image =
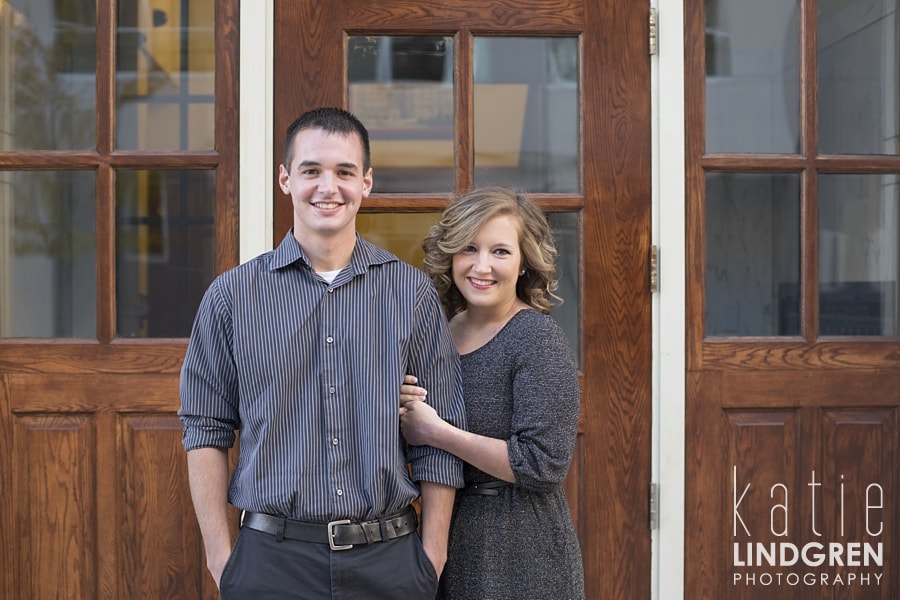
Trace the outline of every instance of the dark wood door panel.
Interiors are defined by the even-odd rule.
[[[4,561],[0,575],[0,591],[9,599],[61,598],[215,598],[215,587],[207,572],[188,488],[185,458],[181,445],[181,424],[176,413],[178,405],[178,375],[117,375],[91,374],[18,374],[2,376],[0,447],[4,471],[12,477],[3,494],[5,509],[0,517]]]
[[[895,599],[900,593],[897,577],[900,566],[900,539],[896,519],[900,506],[897,466],[900,462],[900,388],[876,383],[885,380],[869,377],[867,388],[855,373],[799,378],[790,375],[734,373],[704,373],[690,378],[687,412],[688,430],[686,520],[686,587],[689,598],[821,598],[835,591],[837,597]]]

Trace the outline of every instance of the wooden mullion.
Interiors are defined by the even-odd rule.
[[[107,343],[113,340],[116,334],[116,291],[115,270],[116,264],[115,231],[115,173],[108,164],[101,164],[97,171],[96,180],[96,234],[97,314],[97,338],[102,343]]]
[[[461,191],[469,190],[474,184],[474,70],[473,65],[474,39],[470,29],[460,29],[455,36],[454,71],[455,107],[454,111],[457,116],[454,126],[455,138],[456,190]]]
[[[96,141],[97,151],[101,157],[109,156],[114,149],[115,141],[115,87],[116,31],[115,20],[116,2],[106,1],[97,1],[96,64]]]
[[[96,60],[96,169],[95,193],[96,205],[96,285],[97,295],[96,316],[97,338],[103,344],[113,340],[116,334],[115,231],[115,174],[109,163],[109,158],[115,147],[115,119],[116,3],[111,1],[97,1]]]
[[[800,42],[801,151],[807,161],[802,176],[800,207],[801,222],[800,241],[800,333],[809,341],[815,341],[819,334],[818,271],[818,179],[817,163],[819,138],[818,133],[817,18],[817,2],[810,0],[800,0]]]

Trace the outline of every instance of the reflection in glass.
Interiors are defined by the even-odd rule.
[[[496,38],[476,37],[474,47],[475,96],[474,111],[475,185],[492,184],[507,185],[532,192],[578,192],[580,188],[579,166],[578,43],[577,38]]]
[[[557,268],[559,287],[556,294],[564,300],[563,304],[553,309],[550,314],[560,323],[567,335],[577,358],[579,344],[578,325],[580,290],[579,283],[579,213],[547,213],[556,240],[559,253]],[[423,256],[421,244],[430,227],[440,219],[440,213],[360,213],[357,217],[357,229],[364,238],[390,251],[403,260],[419,268],[423,268]]]
[[[46,171],[0,172],[0,306],[0,338],[96,338],[96,290],[95,189],[94,173],[81,171],[52,172]]]
[[[95,148],[96,28],[96,0],[72,0],[68,2],[55,2],[53,10],[42,1],[0,1],[0,150],[68,150],[91,149]]]
[[[406,192],[449,193],[455,189],[454,164],[453,37],[431,36],[355,36],[348,39],[348,84],[349,110],[358,116],[369,130],[374,174],[373,191],[377,193],[402,193]]]
[[[898,96],[898,19],[895,0],[817,0],[817,11],[819,143],[821,153],[898,154],[900,100]]]
[[[116,143],[119,148],[133,150],[209,150],[214,148],[214,0],[185,0],[167,2],[151,9],[145,3],[134,0],[119,0],[117,12],[116,69]]]
[[[213,171],[120,171],[116,179],[116,287],[117,333],[119,337],[139,337],[168,338],[189,336],[194,316],[202,296],[214,275],[214,214],[215,180]]]
[[[898,336],[898,305],[897,300],[898,262],[900,239],[900,188],[897,175],[838,175],[827,174],[819,176],[819,291],[820,335],[861,335]]]
[[[705,0],[706,40],[706,152],[798,153],[800,145],[799,127],[800,111],[799,36],[798,2],[778,0]]]
[[[708,173],[706,180],[706,202],[705,327],[707,336],[794,336],[800,334],[800,297],[798,284],[800,275],[800,179],[798,174],[758,174]]]

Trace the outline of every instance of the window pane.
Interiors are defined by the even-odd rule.
[[[475,97],[474,108],[475,183],[479,185],[488,184],[507,185],[533,192],[578,192],[580,188],[579,166],[578,43],[577,38],[494,38],[476,37],[474,47]]]
[[[799,131],[800,103],[798,2],[778,0],[705,0],[706,34],[706,152],[711,152],[798,153],[800,140]]]
[[[579,326],[580,304],[580,235],[580,213],[569,212],[565,213],[548,213],[547,216],[556,241],[558,253],[557,264],[557,275],[559,287],[555,293],[564,301],[552,309],[551,314],[565,331],[574,353],[577,364],[581,365]]]
[[[898,144],[900,104],[898,97],[898,21],[895,0],[819,0],[817,14],[820,150],[824,153],[898,154]]]
[[[93,172],[30,172],[0,172],[0,283],[0,338],[96,338],[95,180]]]
[[[754,174],[710,173],[706,179],[706,310],[705,323],[707,336],[791,336],[800,334],[800,298],[799,293],[800,253],[800,179],[798,174]]]
[[[422,269],[424,256],[421,247],[422,242],[430,227],[440,219],[440,213],[358,213],[357,218],[357,229],[365,239],[397,255],[401,259]]]
[[[564,329],[577,357],[579,344],[578,323],[580,291],[579,272],[579,213],[548,213],[548,218],[556,240],[559,253],[557,268],[559,287],[556,294],[564,300],[563,304],[553,309],[551,313]],[[360,213],[357,218],[357,229],[364,238],[390,251],[403,260],[423,269],[423,256],[421,244],[430,227],[440,219],[440,213]]]
[[[19,0],[0,2],[0,150],[66,150],[93,149],[95,145],[95,104],[96,22],[95,0],[80,0],[36,2]]]
[[[201,297],[214,276],[214,213],[215,179],[213,171],[120,171],[116,179],[116,237],[117,245],[116,270],[117,332],[120,337],[188,337]]]
[[[122,149],[153,150],[209,150],[214,148],[214,0],[166,0],[154,2],[152,9],[138,0],[120,0],[118,4],[116,95],[117,105],[116,122],[117,146]]]
[[[827,175],[819,177],[819,282],[820,335],[865,335],[898,336],[897,280],[900,231],[900,200],[897,175]]]
[[[373,191],[377,193],[429,192],[447,193],[454,191],[454,139],[453,38],[437,36],[395,37],[385,36],[355,36],[348,39],[348,83],[349,109],[361,119],[369,131],[374,173]]]

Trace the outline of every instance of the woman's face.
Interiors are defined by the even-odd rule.
[[[466,300],[470,308],[476,307],[483,308],[505,307],[516,300],[516,285],[523,262],[519,239],[519,224],[517,218],[507,215],[499,215],[486,222],[465,248],[453,257],[452,268],[453,281]]]

